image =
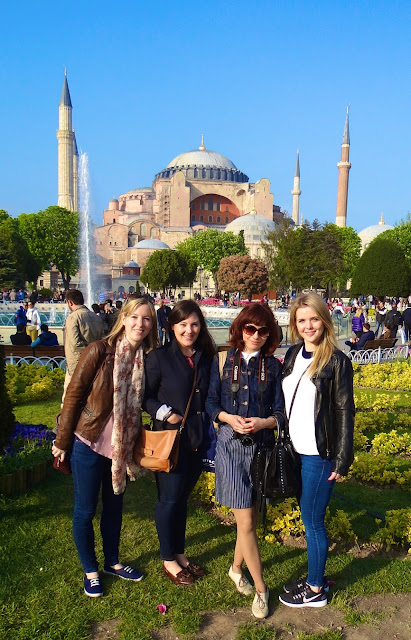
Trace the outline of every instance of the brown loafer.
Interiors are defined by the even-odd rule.
[[[199,578],[204,577],[205,573],[205,571],[197,565],[190,563],[186,566],[186,570],[195,578]]]
[[[175,577],[171,572],[169,572],[163,565],[164,574],[175,584],[179,586],[190,586],[194,584],[194,578],[189,572],[186,568],[177,573]]]

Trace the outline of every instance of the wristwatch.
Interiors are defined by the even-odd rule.
[[[173,409],[170,409],[167,413],[163,418],[163,422],[166,422],[170,416],[174,413]]]

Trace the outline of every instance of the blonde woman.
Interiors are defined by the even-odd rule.
[[[317,294],[310,293],[299,296],[294,302],[290,312],[290,326],[292,342],[298,343],[289,349],[285,357],[282,383],[291,439],[295,449],[300,454],[302,475],[302,491],[299,499],[302,518],[306,530],[308,565],[308,576],[286,584],[284,588],[285,593],[279,596],[281,602],[290,607],[322,607],[327,605],[328,582],[324,578],[325,565],[328,553],[328,541],[324,521],[326,509],[336,480],[347,473],[353,459],[354,402],[353,393],[353,374],[350,360],[337,346],[331,318],[326,304]]]
[[[83,351],[66,392],[57,436],[51,452],[63,461],[67,452],[71,452],[71,463],[74,486],[73,536],[84,572],[84,591],[88,597],[100,597],[103,592],[98,571],[94,542],[93,520],[101,487],[103,507],[100,522],[100,528],[103,540],[104,573],[137,582],[144,576],[137,570],[119,563],[119,545],[122,516],[123,497],[127,475],[134,480],[137,469],[132,460],[132,453],[141,423],[141,408],[145,387],[144,354],[157,346],[157,326],[155,309],[143,298],[127,302],[110,334],[104,339],[93,342]]]

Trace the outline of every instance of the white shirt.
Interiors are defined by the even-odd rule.
[[[291,374],[285,378],[282,383],[285,401],[286,411],[288,417],[295,389],[303,373],[295,398],[289,423],[290,438],[296,451],[301,454],[306,455],[319,455],[315,435],[315,428],[314,415],[315,407],[316,387],[309,377],[305,373],[313,360],[302,357],[303,349],[301,348],[295,360],[294,366]]]

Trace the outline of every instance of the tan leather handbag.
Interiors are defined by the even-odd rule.
[[[185,424],[191,403],[196,383],[197,373],[197,369],[195,367],[193,385],[183,419],[178,429],[167,429],[160,431],[154,431],[147,429],[143,426],[137,438],[133,453],[134,462],[144,468],[154,471],[160,471],[169,472],[174,469],[178,461],[179,445],[181,434]]]

